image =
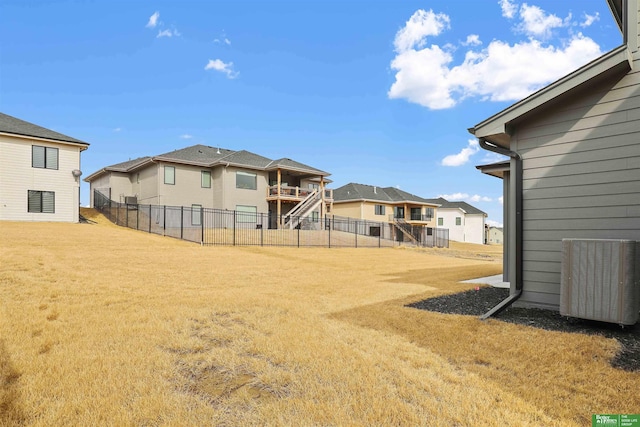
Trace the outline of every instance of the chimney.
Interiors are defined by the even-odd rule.
[[[377,194],[377,188],[378,187],[374,186],[374,194]]]

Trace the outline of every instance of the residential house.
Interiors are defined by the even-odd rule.
[[[139,158],[108,166],[93,173],[85,179],[91,186],[91,205],[95,206],[94,191],[98,191],[111,200],[124,203],[191,207],[195,209],[210,208],[232,210],[249,213],[268,213],[274,218],[273,227],[282,226],[286,221],[291,227],[294,222],[288,221],[288,217],[319,219],[324,216],[332,200],[331,190],[326,189],[328,173],[287,158],[273,160],[245,150],[238,151],[202,145],[195,145],[167,153]]]
[[[490,244],[503,244],[504,240],[503,233],[503,227],[498,227],[492,226],[487,228],[487,243]]]
[[[437,226],[449,229],[449,239],[453,241],[481,244],[485,244],[484,235],[486,213],[465,202],[461,201],[450,202],[443,198],[438,198],[429,200],[440,205],[437,212]]]
[[[511,296],[487,315],[497,312],[517,300],[518,305],[558,309],[560,300],[562,252],[562,238],[568,238],[640,240],[640,63],[639,40],[640,5],[638,0],[609,0],[608,3],[623,37],[623,44],[566,76],[474,126],[469,131],[478,138],[482,148],[509,156],[508,162],[478,167],[484,172],[503,179],[504,188],[505,280],[511,282]]]
[[[365,220],[391,223],[395,225],[399,231],[397,237],[400,241],[405,239],[420,241],[430,234],[436,226],[435,219],[435,214],[439,204],[433,202],[393,187],[380,187],[355,183],[350,183],[334,190],[333,195],[333,206],[331,211],[333,215]]]
[[[81,152],[87,149],[89,144],[79,140],[2,113],[0,113],[0,157],[3,161],[3,166],[0,170],[0,220],[75,222],[79,222],[80,188],[80,174]]]

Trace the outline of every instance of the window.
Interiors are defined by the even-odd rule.
[[[311,215],[311,221],[314,222],[319,222],[319,212],[315,211],[313,211]]]
[[[443,226],[443,218],[441,217],[439,218],[438,219],[438,226]]]
[[[39,146],[34,145],[32,148],[32,167],[37,168],[55,169],[56,171],[58,168],[58,148]]]
[[[28,190],[28,212],[35,213],[55,213],[55,193],[48,191],[40,191]]]
[[[175,167],[171,166],[164,166],[164,183],[170,185],[175,185]]]
[[[411,220],[420,221],[422,220],[422,212],[421,208],[411,208],[410,213]]]
[[[432,208],[426,208],[426,216],[428,221],[429,221],[433,218],[434,214],[434,209]]]
[[[308,186],[309,189],[312,190],[319,190],[319,184],[315,183],[309,183]]]
[[[385,215],[385,206],[383,205],[375,205],[375,215]]]
[[[191,211],[191,221],[192,225],[202,225],[202,205],[196,204],[192,204]]]
[[[201,171],[201,187],[204,188],[211,188],[211,172],[209,171]]]
[[[461,219],[461,217],[456,217],[456,226],[460,226],[462,224]]]
[[[236,188],[244,189],[257,190],[257,175],[254,173],[249,173],[240,171],[236,171]],[[285,183],[281,185],[286,185]]]
[[[257,208],[258,207],[254,206],[236,205],[237,217],[237,223],[257,223]]]
[[[405,214],[404,207],[394,207],[394,218],[399,219],[403,219],[405,218]]]

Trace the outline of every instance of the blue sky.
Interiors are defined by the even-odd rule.
[[[275,1],[1,1],[0,6],[0,111],[91,143],[81,160],[84,176],[110,164],[198,144],[238,150],[245,149],[270,158],[288,157],[332,173],[333,189],[350,182],[398,188],[426,198],[442,196],[450,200],[464,200],[488,213],[491,222],[502,223],[501,180],[480,174],[474,166],[499,160],[479,148],[466,129],[622,43],[605,0],[533,0],[526,2],[513,0]],[[88,204],[88,184],[82,183],[81,204]]]

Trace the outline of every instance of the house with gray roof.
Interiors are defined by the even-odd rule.
[[[435,217],[439,204],[393,187],[383,187],[354,183],[350,183],[334,190],[333,199],[332,214],[339,216],[370,221],[387,222],[392,224],[396,227],[398,240],[408,240],[418,244],[429,239],[433,235],[433,231],[436,226]]]
[[[509,156],[509,162],[478,167],[482,172],[501,178],[504,186],[504,279],[511,284],[510,296],[486,315],[491,316],[512,304],[559,310],[562,298],[563,239],[636,241],[640,239],[640,0],[609,0],[608,4],[622,36],[622,44],[575,71],[468,129],[479,141],[483,149]],[[596,298],[581,304],[606,308],[604,298]],[[604,295],[601,290],[590,290],[592,295]],[[609,264],[612,269],[617,260]],[[604,283],[599,278],[593,282]]]
[[[136,204],[192,207],[192,211],[204,208],[216,208],[251,213],[268,213],[277,219],[272,223],[277,227],[297,225],[292,218],[318,220],[324,216],[332,203],[332,191],[326,188],[329,173],[287,158],[273,160],[245,150],[238,151],[203,145],[195,145],[154,156],[147,156],[104,167],[85,178],[91,188],[91,206],[95,206],[94,192],[99,192],[110,200],[123,203],[127,202]]]
[[[443,198],[429,199],[431,201],[440,205],[437,211],[437,226],[449,229],[449,239],[453,241],[481,244],[485,244],[485,221],[487,214],[479,209],[463,201],[458,201],[450,202]]]
[[[0,220],[74,222],[79,222],[80,175],[81,153],[89,147],[88,143],[0,112],[0,157],[3,161],[3,166],[0,170]]]

